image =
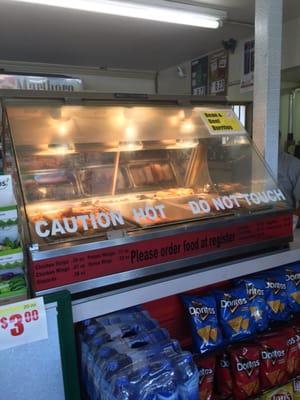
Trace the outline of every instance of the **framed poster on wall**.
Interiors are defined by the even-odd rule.
[[[215,96],[216,95],[226,96],[227,92],[228,76],[228,52],[222,49],[205,56],[192,60],[191,65],[191,91],[192,95],[204,96],[211,95]]]
[[[208,95],[208,56],[204,56],[204,57],[193,60],[191,64],[191,74],[192,78],[191,81],[192,89],[191,87],[192,92],[192,95],[197,95],[204,96]]]
[[[243,94],[245,92],[252,91],[253,90],[254,80],[254,69],[255,47],[255,43],[254,39],[249,39],[244,41],[243,48],[243,57],[242,64],[243,68],[242,73],[240,86],[240,90]]]
[[[209,56],[209,95],[219,95],[226,96],[227,92],[228,74],[228,52],[225,50],[220,50],[220,51],[213,53]]]

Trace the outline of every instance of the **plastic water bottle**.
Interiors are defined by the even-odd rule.
[[[164,356],[165,357],[181,352],[181,348],[179,342],[175,340],[165,340],[157,343],[148,343],[143,346],[139,346],[136,348],[131,348],[129,344],[143,343],[146,338],[150,342],[159,339],[161,335],[165,338],[166,334],[165,330],[159,333],[155,330],[149,334],[144,332],[138,335],[138,339],[112,342],[108,343],[100,348],[95,355],[88,374],[89,377],[88,382],[89,388],[88,392],[92,398],[94,391],[104,392],[108,390],[108,387],[113,376],[125,368],[132,366],[134,368],[139,368],[140,364],[152,358]]]
[[[91,376],[103,375],[103,372],[106,367],[106,363],[111,359],[118,356],[120,354],[126,354],[130,356],[133,362],[137,359],[144,359],[153,357],[159,354],[163,354],[167,356],[173,355],[181,352],[181,348],[179,342],[176,340],[172,339],[170,340],[165,340],[161,342],[152,344],[147,344],[144,346],[139,347],[135,349],[131,349],[126,343],[120,343],[116,342],[108,343],[100,348],[96,354],[94,360],[94,367]]]
[[[126,325],[120,325],[122,326],[112,325],[104,329],[106,330],[99,330],[92,339],[89,340],[87,348],[85,348],[85,358],[84,362],[85,374],[85,381],[88,385],[90,378],[88,377],[94,375],[90,372],[95,361],[95,356],[101,346],[107,342],[111,342],[118,337],[130,336],[124,340],[126,341],[118,340],[113,347],[117,350],[124,345],[128,348],[135,347],[140,347],[145,344],[158,342],[162,339],[166,339],[169,335],[166,330],[156,329],[148,332],[141,329],[156,326],[156,322],[148,321],[139,321],[141,322],[133,325],[134,326]],[[89,332],[94,330],[93,325],[90,325],[87,329]],[[134,334],[139,331],[140,330],[139,334]]]
[[[176,381],[176,377],[174,369],[171,364],[170,359],[167,358],[161,355],[157,355],[157,356],[145,362],[149,362],[149,373],[145,379],[141,382],[139,390],[141,400],[150,396],[155,395],[157,400],[178,400],[178,391]]]
[[[178,384],[179,392],[179,400],[198,400],[199,396],[199,372],[192,358],[191,353],[187,352],[183,352],[180,354],[178,354],[171,357],[172,363],[174,367],[176,374],[176,379]]]
[[[81,364],[82,380],[84,384],[87,380],[87,362],[91,341],[93,337],[96,333],[99,328],[97,325],[93,324],[88,326],[84,329],[80,335],[80,356]]]
[[[130,383],[127,376],[122,376],[117,378],[115,383],[112,395],[112,400],[129,400],[130,392]]]
[[[125,338],[120,340],[120,343],[124,343],[128,345],[128,347],[135,348],[136,348],[150,344],[158,343],[167,339],[169,339],[169,334],[167,330],[163,328],[159,328],[161,329],[155,329],[151,331],[147,332],[142,332],[135,336],[129,337],[130,338]]]
[[[157,395],[157,400],[178,400],[178,389],[175,381],[173,380],[165,381],[167,382],[162,382],[161,386],[158,388],[156,393]]]
[[[149,384],[151,384],[151,390],[156,390],[158,386],[160,388],[165,387],[164,392],[167,392],[166,387],[168,380],[165,374],[171,371],[173,380],[174,382],[175,373],[171,366],[170,362],[165,355],[157,351],[153,352],[152,356],[147,358],[148,352],[137,350],[132,350],[125,354],[119,354],[109,359],[99,375],[100,379],[100,384],[98,380],[98,386],[101,387],[102,392],[107,392],[113,381],[114,377],[124,373],[124,371],[130,371],[131,376],[130,381],[132,382],[135,371],[140,371],[149,365],[150,368],[149,373],[150,375],[146,377],[144,388],[140,388],[140,392],[143,389],[149,389]],[[170,393],[171,384],[168,390]],[[175,384],[173,381],[173,390]],[[172,393],[176,393],[174,389]]]
[[[150,358],[158,354],[165,355],[163,356],[169,357],[175,354],[180,353],[182,352],[181,347],[178,341],[173,339],[169,339],[171,340],[167,340],[157,343],[149,344],[143,347],[136,349],[142,353],[142,357],[146,358]]]
[[[110,385],[107,390],[101,392],[102,394],[101,400],[136,400],[141,398],[140,394],[140,390],[142,382],[145,381],[149,373],[149,365],[143,365],[137,370],[132,371],[130,368],[126,368],[118,375],[114,377],[110,383]]]
[[[121,338],[135,336],[139,333],[142,333],[144,328],[145,329],[157,328],[157,322],[153,320],[148,320],[142,321],[141,321],[132,325],[126,324],[120,325],[113,325],[102,328],[101,327],[89,341],[88,351],[86,348],[85,351],[85,358],[84,362],[85,374],[85,381],[87,388],[91,388],[92,387],[93,373],[93,366],[95,362],[95,357],[99,350],[102,345],[108,342],[110,342],[117,338]],[[90,331],[94,330],[93,325],[91,325],[86,329]],[[88,394],[91,391],[88,389]]]
[[[112,359],[116,357],[120,354],[127,354],[131,359],[133,363],[138,359],[144,359],[153,357],[159,354],[164,354],[166,357],[174,353],[181,353],[181,348],[179,342],[173,339],[171,340],[166,340],[162,342],[153,344],[148,344],[142,347],[136,349],[132,349],[125,344],[115,343],[108,343],[100,348],[95,355],[94,360],[93,369],[90,373],[90,377],[91,376],[103,375],[106,368],[106,364]]]
[[[129,308],[122,310],[121,310],[99,317],[87,319],[81,322],[82,327],[83,326],[87,326],[99,322],[97,323],[103,322],[103,325],[110,325],[119,322],[112,322],[115,321],[113,320],[118,318],[125,319],[127,314],[128,316],[127,321],[131,320],[134,321],[144,318],[150,317],[148,312],[143,310],[142,310],[141,306],[136,306]],[[130,319],[134,317],[136,318],[132,319]],[[132,317],[130,316],[132,313]]]
[[[98,323],[103,326],[107,326],[117,324],[129,322],[137,322],[141,320],[150,319],[152,319],[147,311],[132,311],[130,312],[119,312],[107,315],[108,316],[102,316],[95,319],[95,322]]]

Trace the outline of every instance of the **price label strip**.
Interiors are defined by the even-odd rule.
[[[0,350],[2,350],[48,338],[47,319],[43,298],[41,297],[2,306],[0,308]]]

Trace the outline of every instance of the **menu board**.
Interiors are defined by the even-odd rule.
[[[196,95],[205,96],[208,94],[208,56],[206,56],[192,61],[191,67],[192,81],[191,79],[192,87],[192,95]]]
[[[208,55],[193,60],[191,64],[191,91],[192,95],[204,96],[209,95],[219,95],[226,96],[227,92],[228,76],[228,52],[224,50],[220,50]]]
[[[228,53],[224,50],[220,51],[210,55],[209,60],[209,94],[214,95],[220,95],[225,96],[227,93],[228,68]]]

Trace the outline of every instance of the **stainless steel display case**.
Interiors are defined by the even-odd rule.
[[[65,99],[8,99],[4,100],[6,133],[11,143],[15,160],[26,229],[26,239],[33,289],[36,293],[46,293],[64,287],[76,292],[156,274],[244,253],[285,243],[291,239],[291,214],[280,191],[251,142],[246,132],[234,115],[231,107],[218,104],[196,105],[186,102],[184,106],[175,101],[165,101],[154,98],[150,100],[95,99],[79,102],[78,95],[70,105]],[[173,248],[172,252],[163,250],[163,246]]]

